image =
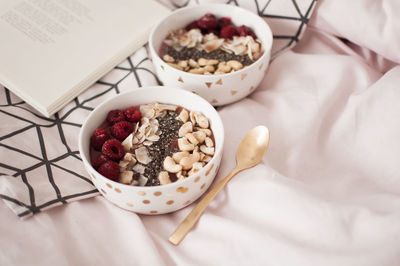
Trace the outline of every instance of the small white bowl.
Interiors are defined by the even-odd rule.
[[[214,108],[206,101],[200,97],[190,92],[180,89],[170,87],[156,86],[151,87],[144,87],[123,93],[117,95],[106,101],[93,110],[82,126],[79,136],[79,151],[85,167],[89,174],[93,183],[104,197],[116,205],[124,209],[144,214],[161,214],[175,211],[186,206],[194,201],[198,198],[205,192],[212,182],[218,170],[222,155],[224,139],[224,129],[220,117]],[[155,102],[174,104],[195,111],[200,111],[209,119],[211,129],[213,132],[215,140],[215,153],[211,161],[204,166],[200,171],[180,181],[165,185],[147,187],[131,186],[112,181],[98,173],[92,166],[90,160],[90,138],[94,130],[98,128],[105,120],[108,112],[114,109],[122,109],[132,106]]]
[[[256,89],[263,78],[269,63],[272,43],[273,39],[271,30],[267,23],[258,15],[239,7],[225,4],[204,4],[200,5],[178,9],[162,20],[153,28],[150,34],[149,45],[152,58],[160,81],[165,85],[182,88],[195,93],[204,98],[215,106],[219,106],[231,103],[244,98]],[[233,23],[238,26],[245,25],[251,28],[263,44],[264,52],[262,56],[250,65],[238,71],[226,74],[212,75],[204,75],[194,74],[178,70],[170,66],[161,59],[158,53],[162,43],[170,30],[184,27],[191,22],[201,17],[208,11],[218,17],[223,17],[227,16],[231,17]]]

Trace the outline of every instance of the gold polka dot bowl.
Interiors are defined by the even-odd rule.
[[[88,173],[93,183],[102,195],[111,202],[121,208],[138,213],[152,215],[172,212],[182,208],[192,203],[206,191],[213,181],[219,167],[222,155],[224,139],[224,131],[223,124],[218,113],[211,104],[199,96],[185,90],[171,87],[159,86],[150,86],[136,89],[119,94],[107,100],[93,110],[82,125],[79,136],[79,149],[81,158]],[[92,132],[102,124],[110,110],[128,108],[126,107],[155,102],[177,105],[193,111],[198,111],[204,114],[209,120],[210,128],[214,134],[215,148],[214,156],[206,165],[197,172],[181,180],[168,184],[156,186],[135,186],[119,183],[111,180],[103,176],[94,169],[90,162],[90,139]]]
[[[235,102],[247,96],[255,90],[262,80],[268,68],[272,43],[272,33],[270,28],[264,20],[256,14],[242,8],[236,6],[223,4],[203,4],[179,9],[160,21],[151,31],[149,41],[149,46],[153,62],[155,66],[157,75],[162,83],[168,86],[179,87],[199,95],[215,106],[220,106]],[[207,75],[190,73],[173,67],[161,58],[159,52],[167,35],[170,30],[182,28],[194,20],[199,18],[209,12],[213,14],[218,18],[229,16],[234,24],[238,26],[245,25],[251,28],[261,42],[264,50],[263,55],[249,65],[237,71],[224,74],[217,74]]]

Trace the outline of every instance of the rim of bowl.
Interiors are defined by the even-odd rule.
[[[251,16],[257,17],[255,18],[260,21],[260,24],[266,25],[267,33],[270,37],[270,41],[266,46],[263,42],[264,51],[261,57],[260,57],[250,65],[247,66],[237,71],[228,73],[211,75],[216,77],[223,76],[235,75],[236,73],[240,73],[244,71],[249,67],[253,66],[257,62],[261,60],[269,55],[271,51],[273,40],[273,36],[272,31],[270,27],[266,21],[256,14],[246,9],[237,6],[233,6],[228,4],[216,3],[212,3],[208,4],[200,4],[195,6],[191,6],[177,9],[159,21],[152,29],[150,33],[149,41],[149,45],[150,49],[154,55],[158,57],[161,61],[165,63],[160,56],[153,45],[153,39],[154,33],[159,26],[164,23],[165,20],[180,13],[186,12],[187,10],[196,9],[200,7],[210,7],[210,11],[213,6],[218,6],[222,7],[222,6],[235,9],[239,9],[247,13]],[[190,76],[201,77],[205,76],[210,77],[209,75],[204,75],[191,73],[176,69],[172,67],[167,64],[165,64],[167,68],[174,71],[178,73],[184,73],[190,75]]]
[[[83,149],[83,130],[87,127],[87,123],[94,115],[96,110],[101,108],[106,105],[116,97],[122,97],[122,95],[133,93],[140,91],[152,89],[163,89],[174,90],[179,93],[187,94],[197,98],[196,101],[200,101],[212,108],[216,113],[216,118],[217,122],[221,125],[222,132],[221,133],[221,144],[216,147],[214,155],[210,162],[209,161],[206,165],[211,163],[216,160],[217,155],[222,154],[223,150],[225,130],[221,118],[215,108],[207,101],[201,97],[191,92],[171,86],[144,86],[128,91],[122,92],[113,96],[99,104],[95,109],[91,111],[89,115],[84,121],[80,130],[78,138],[78,149],[83,163],[89,165],[91,169],[109,182],[134,189],[141,190],[149,190],[153,189],[172,186],[177,184],[177,182],[156,186],[134,186],[125,184],[109,179],[101,174],[95,169],[93,167],[89,160],[84,156]],[[188,177],[183,180],[188,180],[193,179],[203,171],[206,169],[202,168],[200,171]]]

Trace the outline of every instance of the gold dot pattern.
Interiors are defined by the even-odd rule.
[[[220,99],[224,102],[227,100],[224,98],[228,98],[228,103],[235,99],[240,98],[253,92],[256,88],[254,86],[246,87],[242,89],[238,87],[234,88],[226,88],[226,92],[226,93],[230,93],[232,97],[229,102],[229,94],[224,96],[225,97]],[[206,88],[211,89],[211,88],[215,89],[221,87],[225,90],[223,87],[227,82],[229,83],[233,81],[229,78],[220,77],[216,76],[215,79],[207,81],[202,81],[203,85],[201,85],[201,88],[195,88],[193,89],[201,91]],[[240,87],[247,86],[244,84],[246,78],[249,77],[248,80],[253,78],[253,73],[249,71],[245,71],[245,73],[241,73],[235,76],[235,83],[240,83]],[[174,73],[170,73],[168,68],[166,64],[158,66],[162,69],[158,69],[163,71],[167,74],[173,75],[178,84],[182,83],[183,86],[186,81],[184,80],[190,81],[184,76],[179,76]],[[268,63],[264,62],[260,62],[260,64],[256,65],[254,69],[256,71],[263,71],[266,73],[269,67],[265,67]],[[218,99],[214,98],[207,99],[214,107],[220,104]],[[200,93],[193,90],[189,90],[198,95]],[[240,81],[239,79],[237,76],[240,76]],[[185,77],[185,80],[182,78]]]
[[[208,176],[211,170],[213,169],[214,165],[213,163],[207,171],[205,175]]]
[[[216,168],[214,173],[216,174],[218,172],[219,168],[219,166],[217,167]]]
[[[188,188],[186,187],[179,187],[175,190],[178,192],[185,193],[188,191]]]
[[[118,193],[122,193],[122,190],[110,183],[107,182],[105,183],[106,187],[104,188],[99,188],[103,195],[107,194],[106,188],[113,190]],[[136,195],[142,196],[152,195],[156,197],[160,197],[162,201],[164,197],[163,192],[159,191],[151,192],[151,195],[147,192],[143,191],[138,191]],[[189,187],[181,186],[175,189],[177,194],[181,193],[183,194],[189,192]],[[205,176],[208,176],[213,170],[217,171],[219,169],[213,164],[211,164],[205,173]],[[145,198],[142,200],[142,204],[147,205],[151,208],[154,204],[150,198]],[[170,206],[176,205],[177,203],[182,204],[181,202],[175,202],[175,200],[165,200],[164,203],[165,205]],[[132,208],[139,205],[132,203],[132,201],[127,201],[123,204],[125,204],[126,208]],[[157,214],[160,212],[157,210],[151,209],[147,211],[150,214]],[[201,176],[197,176],[193,181],[198,184],[200,180],[202,180]],[[186,206],[192,203],[191,200],[186,200],[182,206]],[[206,182],[201,183],[200,190],[204,190],[206,186]],[[135,210],[131,209],[129,210]]]

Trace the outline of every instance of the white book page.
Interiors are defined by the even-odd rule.
[[[130,54],[146,42],[151,28],[157,21],[169,13],[168,9],[153,1],[131,0],[87,0],[83,1],[75,0],[1,0],[0,5],[0,83],[5,86],[41,112],[48,116],[55,112]]]

